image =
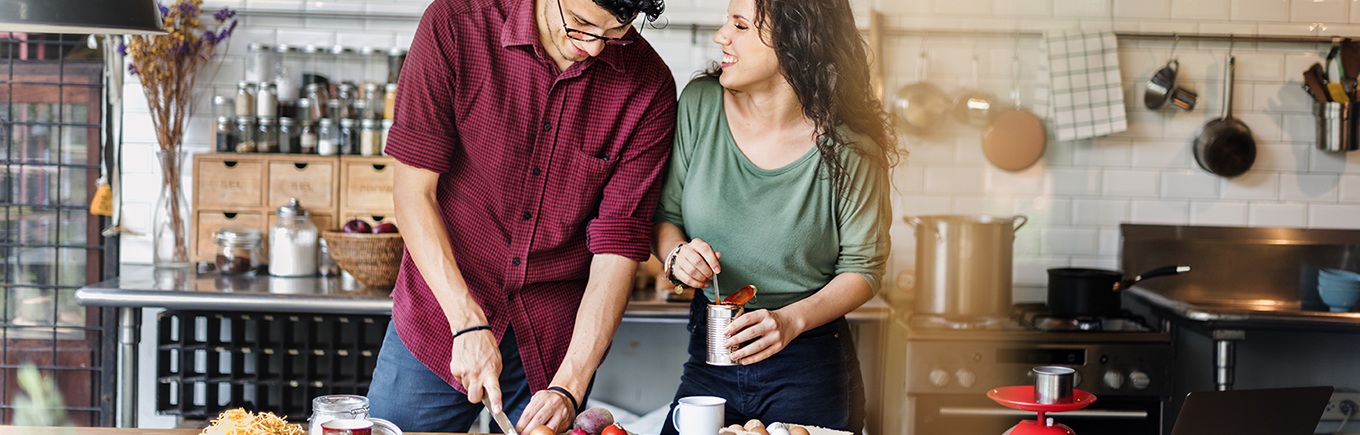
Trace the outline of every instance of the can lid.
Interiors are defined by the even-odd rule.
[[[277,209],[277,214],[279,218],[305,217],[309,214],[307,210],[301,207],[297,198],[291,198],[289,204],[282,206]]]

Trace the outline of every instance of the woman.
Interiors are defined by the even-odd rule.
[[[752,418],[810,425],[859,432],[864,422],[864,394],[854,347],[844,315],[871,299],[879,287],[889,249],[890,201],[889,169],[897,162],[896,141],[889,118],[871,89],[865,44],[857,31],[848,0],[731,0],[727,20],[713,37],[725,54],[720,67],[691,82],[680,97],[675,144],[654,234],[653,252],[664,261],[666,277],[675,284],[704,289],[691,306],[689,359],[675,397],[710,395],[726,397],[725,424],[743,423]],[[756,297],[728,327],[726,343],[737,366],[716,366],[705,364],[705,303],[715,300],[717,290],[732,292],[749,283],[758,287]],[[668,423],[662,434],[674,434],[677,430]]]

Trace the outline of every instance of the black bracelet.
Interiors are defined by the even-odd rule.
[[[483,330],[490,330],[491,328],[489,325],[483,324],[481,325],[477,325],[461,329],[454,332],[451,338],[452,340],[463,334],[476,331]]]
[[[577,411],[579,408],[578,402],[571,393],[564,388],[559,386],[551,386],[546,389],[549,391],[553,391],[562,394],[570,402],[573,412]]]

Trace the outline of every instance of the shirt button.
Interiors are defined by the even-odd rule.
[[[544,122],[542,125],[542,131],[546,132],[551,130],[551,124],[548,122]]]
[[[522,218],[525,220],[529,220],[532,216],[533,215],[529,212],[525,212],[522,214]]]
[[[512,259],[512,265],[517,266],[521,264],[521,260],[517,257]]]
[[[535,176],[537,176],[541,174],[541,172],[539,168],[534,168],[531,170],[531,174]]]

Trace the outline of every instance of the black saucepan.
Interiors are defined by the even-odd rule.
[[[1128,278],[1118,271],[1080,268],[1060,268],[1048,269],[1048,290],[1047,299],[1049,308],[1056,317],[1080,317],[1110,315],[1117,314],[1121,309],[1119,291],[1130,287],[1143,280],[1155,277],[1173,275],[1190,271],[1190,266],[1173,265],[1162,267]]]
[[[1239,119],[1233,117],[1231,109],[1235,62],[1234,57],[1228,54],[1225,64],[1224,109],[1222,117],[1211,121],[1204,126],[1193,144],[1193,154],[1198,165],[1210,173],[1226,177],[1235,177],[1245,172],[1253,166],[1256,155],[1256,144],[1250,129]]]

